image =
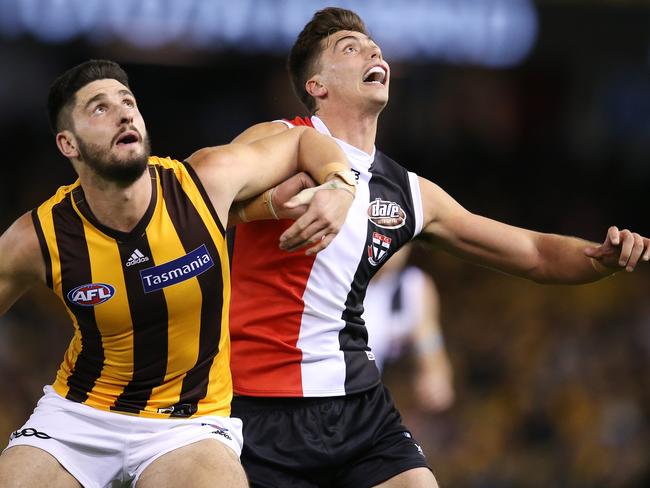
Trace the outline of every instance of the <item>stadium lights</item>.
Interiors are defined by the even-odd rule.
[[[303,26],[317,9],[330,5],[337,5],[357,11],[363,18],[389,58],[419,61],[441,60],[456,63],[470,63],[496,67],[514,66],[526,57],[535,42],[537,31],[537,15],[531,0],[353,0],[334,2],[291,0],[126,0],[0,0],[0,37],[13,38],[28,34],[48,43],[59,43],[82,37],[94,42],[102,43],[123,40],[143,49],[154,49],[168,45],[214,50],[226,48],[252,52],[286,52]]]

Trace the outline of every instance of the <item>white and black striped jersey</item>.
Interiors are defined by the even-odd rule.
[[[263,221],[237,225],[232,252],[232,293],[230,322],[232,346],[231,364],[235,391],[239,395],[281,397],[317,397],[345,395],[367,390],[381,381],[373,354],[368,345],[368,334],[362,318],[364,296],[371,277],[394,252],[420,232],[424,223],[418,177],[378,151],[370,155],[340,140],[335,139],[347,155],[358,184],[355,199],[343,227],[329,247],[314,256],[306,256],[304,250],[288,253],[278,248],[279,237],[293,221]],[[328,129],[317,116],[284,121],[289,125],[309,125],[330,136]]]

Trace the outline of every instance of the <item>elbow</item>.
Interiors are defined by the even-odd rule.
[[[214,170],[219,168],[226,169],[230,168],[236,165],[239,159],[238,158],[235,150],[233,150],[237,144],[231,144],[227,146],[222,146],[203,148],[197,151],[188,158],[188,161],[197,172],[201,172],[203,170]]]

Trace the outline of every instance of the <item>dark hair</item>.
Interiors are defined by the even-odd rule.
[[[62,129],[72,128],[73,124],[70,115],[72,106],[77,92],[86,85],[94,81],[102,79],[115,79],[130,89],[126,72],[115,62],[108,60],[89,60],[68,70],[56,79],[50,89],[48,97],[48,117],[51,129],[55,134]]]
[[[368,36],[366,27],[362,19],[353,11],[334,7],[329,7],[316,12],[310,21],[298,36],[291,50],[287,64],[293,88],[296,94],[312,114],[316,108],[316,103],[313,97],[306,92],[305,85],[308,79],[313,75],[317,62],[322,51],[320,41],[341,30],[357,31]]]

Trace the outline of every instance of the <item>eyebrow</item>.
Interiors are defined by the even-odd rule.
[[[92,103],[101,99],[106,98],[106,94],[102,92],[94,96],[86,102],[85,107],[84,105],[84,110],[89,107]],[[135,98],[133,94],[130,90],[125,89],[121,89],[118,93],[120,95],[128,95],[134,98]]]
[[[337,45],[342,41],[352,39],[360,43],[361,41],[358,37],[350,34],[351,35],[347,35],[340,38],[336,41],[333,47],[333,49],[336,49]]]

